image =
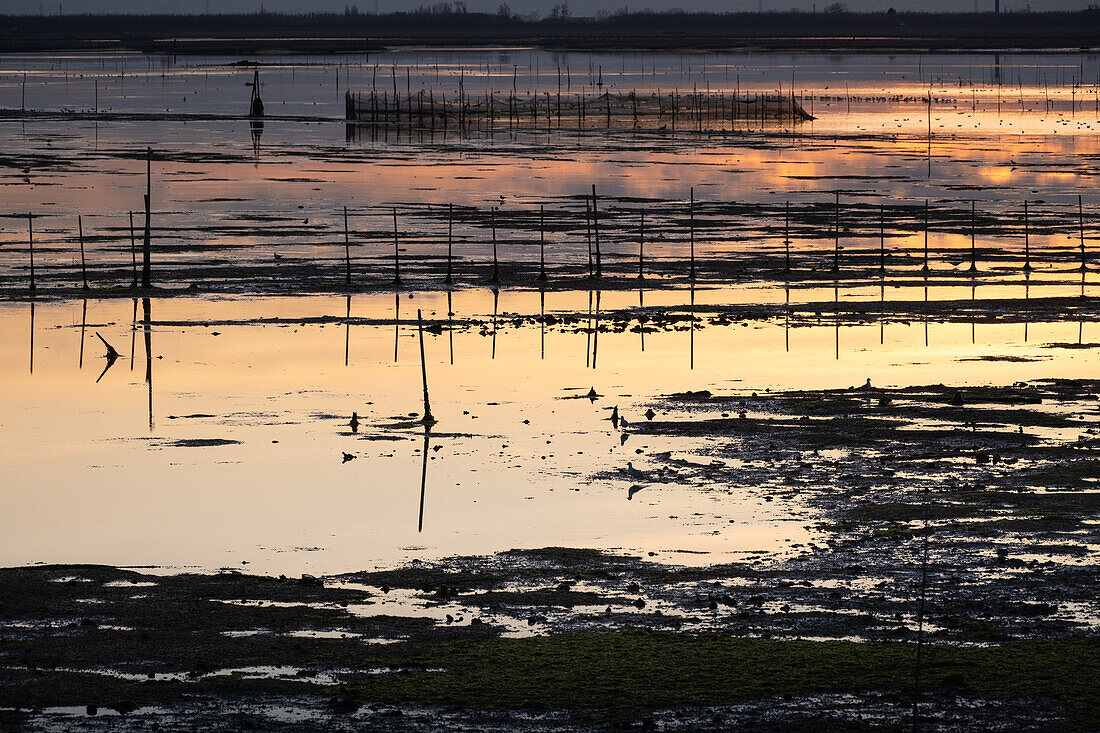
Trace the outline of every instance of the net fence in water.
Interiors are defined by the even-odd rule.
[[[605,92],[597,94],[549,92],[523,95],[487,93],[474,96],[422,90],[415,93],[394,96],[388,92],[345,93],[346,119],[350,122],[385,125],[475,128],[491,127],[561,129],[719,130],[756,124],[799,123],[813,119],[795,95],[761,94],[749,96],[709,92],[665,93]]]

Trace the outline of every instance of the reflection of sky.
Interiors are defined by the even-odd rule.
[[[691,85],[752,94],[792,88],[814,96],[815,120],[792,137],[714,136],[655,137],[500,134],[466,141],[454,136],[346,141],[343,123],[268,119],[255,153],[247,122],[230,120],[138,121],[41,120],[0,122],[0,139],[11,163],[0,171],[6,213],[31,210],[46,216],[36,226],[44,264],[71,262],[74,255],[46,252],[52,242],[73,253],[75,214],[83,213],[90,246],[127,244],[125,211],[141,209],[145,146],[152,145],[164,159],[154,164],[158,242],[204,248],[233,245],[241,249],[203,252],[202,258],[268,258],[290,245],[340,243],[341,206],[352,209],[353,238],[382,243],[389,228],[384,206],[449,203],[486,209],[504,197],[503,209],[532,211],[541,203],[571,210],[572,229],[554,242],[555,250],[576,254],[585,246],[577,196],[595,183],[602,195],[684,200],[691,185],[699,201],[822,202],[843,188],[846,200],[954,204],[978,197],[989,212],[1014,217],[1024,197],[1072,208],[1079,193],[1090,197],[1097,158],[1097,87],[1072,88],[1072,81],[1095,77],[1097,58],[1077,55],[1001,55],[1001,86],[995,86],[994,55],[887,55],[558,54],[524,49],[499,51],[410,51],[361,57],[283,57],[260,73],[269,113],[340,118],[344,90],[368,91],[376,74],[378,89],[431,87],[455,93],[460,76],[469,94],[511,89],[514,70],[517,90],[556,89],[560,64],[567,94],[601,79],[613,90],[689,90]],[[99,83],[99,109],[151,113],[240,113],[247,101],[251,69],[223,65],[237,59],[68,54],[55,57],[7,55],[0,66],[0,105],[18,108],[25,69],[29,108],[91,110]],[[439,224],[402,216],[402,227],[433,241],[407,243],[412,251],[438,249],[445,231]],[[0,218],[0,242],[25,242],[25,224]],[[734,245],[761,241],[761,220],[730,221],[747,235]],[[933,85],[932,140],[927,139],[928,116],[923,97]],[[669,213],[650,204],[646,215],[656,228]],[[0,252],[0,266],[22,260],[15,247]],[[484,238],[485,226],[457,229],[456,236]],[[96,254],[123,263],[126,252]]]
[[[754,487],[653,484],[627,502],[627,483],[603,479],[587,483],[590,473],[650,466],[648,456],[668,449],[677,455],[701,445],[697,440],[632,437],[622,446],[606,418],[615,404],[629,422],[642,422],[646,396],[684,390],[729,391],[876,385],[1009,383],[1026,379],[1094,376],[1089,351],[1041,348],[1045,342],[1095,341],[1094,324],[1058,323],[873,323],[836,329],[830,320],[785,332],[783,323],[747,323],[644,333],[602,331],[595,345],[584,331],[512,327],[501,317],[498,331],[467,329],[425,337],[433,412],[439,420],[429,454],[424,531],[417,533],[422,442],[415,431],[391,431],[380,426],[421,409],[418,341],[409,325],[399,327],[396,364],[393,325],[301,323],[298,319],[349,312],[344,296],[263,299],[171,299],[151,303],[155,326],[151,332],[153,429],[149,428],[142,329],[131,343],[131,300],[89,301],[81,368],[81,302],[38,303],[34,318],[34,373],[30,374],[30,304],[0,304],[0,435],[5,451],[4,511],[0,516],[0,566],[39,561],[234,566],[245,560],[261,572],[335,572],[406,559],[544,545],[594,546],[653,552],[677,562],[716,562],[748,549],[778,550],[806,539],[807,510],[794,502],[765,503]],[[429,319],[446,319],[446,295],[357,295],[349,303],[352,318],[412,318],[419,307]],[[695,303],[783,302],[782,290],[754,288],[745,291],[699,290]],[[493,298],[482,290],[453,295],[455,318],[492,314]],[[539,293],[503,291],[499,313],[539,313]],[[547,293],[546,312],[588,311],[588,293]],[[636,291],[602,293],[602,312],[636,305]],[[124,355],[96,384],[103,365],[97,331]],[[686,291],[645,293],[646,305],[684,304]],[[217,447],[172,447],[172,440],[215,438],[241,441]],[[345,433],[353,409],[364,422],[359,435],[400,440],[365,440]],[[599,402],[559,398],[591,388],[605,395]],[[878,288],[862,288],[841,296],[878,300]],[[794,294],[794,299],[832,299],[826,290]],[[1014,362],[965,360],[1004,355],[1034,359]],[[281,325],[248,324],[250,318],[285,318]],[[932,288],[931,298],[957,296],[952,290]],[[1002,293],[994,286],[979,289],[978,299]],[[707,555],[668,554],[672,550],[697,550]],[[359,457],[341,464],[342,451]]]

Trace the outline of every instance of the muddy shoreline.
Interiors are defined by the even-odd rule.
[[[920,728],[1084,729],[1096,718],[1100,609],[1096,569],[1100,486],[1099,381],[1052,380],[996,387],[921,386],[750,394],[679,393],[652,400],[646,413],[614,427],[656,443],[672,435],[704,438],[692,458],[656,451],[643,468],[622,467],[604,478],[622,481],[624,502],[667,490],[751,492],[764,502],[800,503],[790,520],[813,527],[816,538],[787,558],[752,553],[722,566],[684,567],[668,547],[637,557],[590,549],[545,548],[442,560],[319,578],[260,577],[238,570],[201,574],[82,565],[0,569],[0,609],[4,617],[0,662],[0,712],[5,729],[134,729],[153,723],[168,731],[199,721],[217,731],[245,724],[287,730],[303,720],[342,729],[369,723],[381,729],[428,729],[433,715],[456,725],[546,730],[632,726],[685,730],[704,724],[745,725],[766,730],[826,725],[860,730],[908,728],[916,711]]]

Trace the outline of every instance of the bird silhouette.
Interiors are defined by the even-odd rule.
[[[619,413],[618,408],[616,405],[613,409],[610,419],[615,429],[618,429],[619,425]]]
[[[349,424],[353,433],[357,433],[358,428],[360,424],[358,417],[356,412],[353,412],[351,419]]]

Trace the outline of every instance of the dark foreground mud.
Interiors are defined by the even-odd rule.
[[[696,569],[586,549],[522,550],[322,578],[266,578],[235,573],[166,575],[97,566],[37,566],[0,570],[0,724],[5,729],[333,729],[432,730],[441,728],[551,730],[622,728],[681,730],[735,726],[764,730],[823,729],[917,729],[1090,730],[1100,715],[1100,596],[1096,565],[1100,437],[1095,428],[1100,381],[1054,381],[993,388],[914,387],[748,395],[678,394],[652,402],[653,415],[618,425],[656,445],[663,437],[698,436],[696,456],[662,452],[623,472],[624,499],[669,490],[746,492],[801,508],[791,519],[814,527],[816,537],[792,556],[749,555],[739,562]]]

